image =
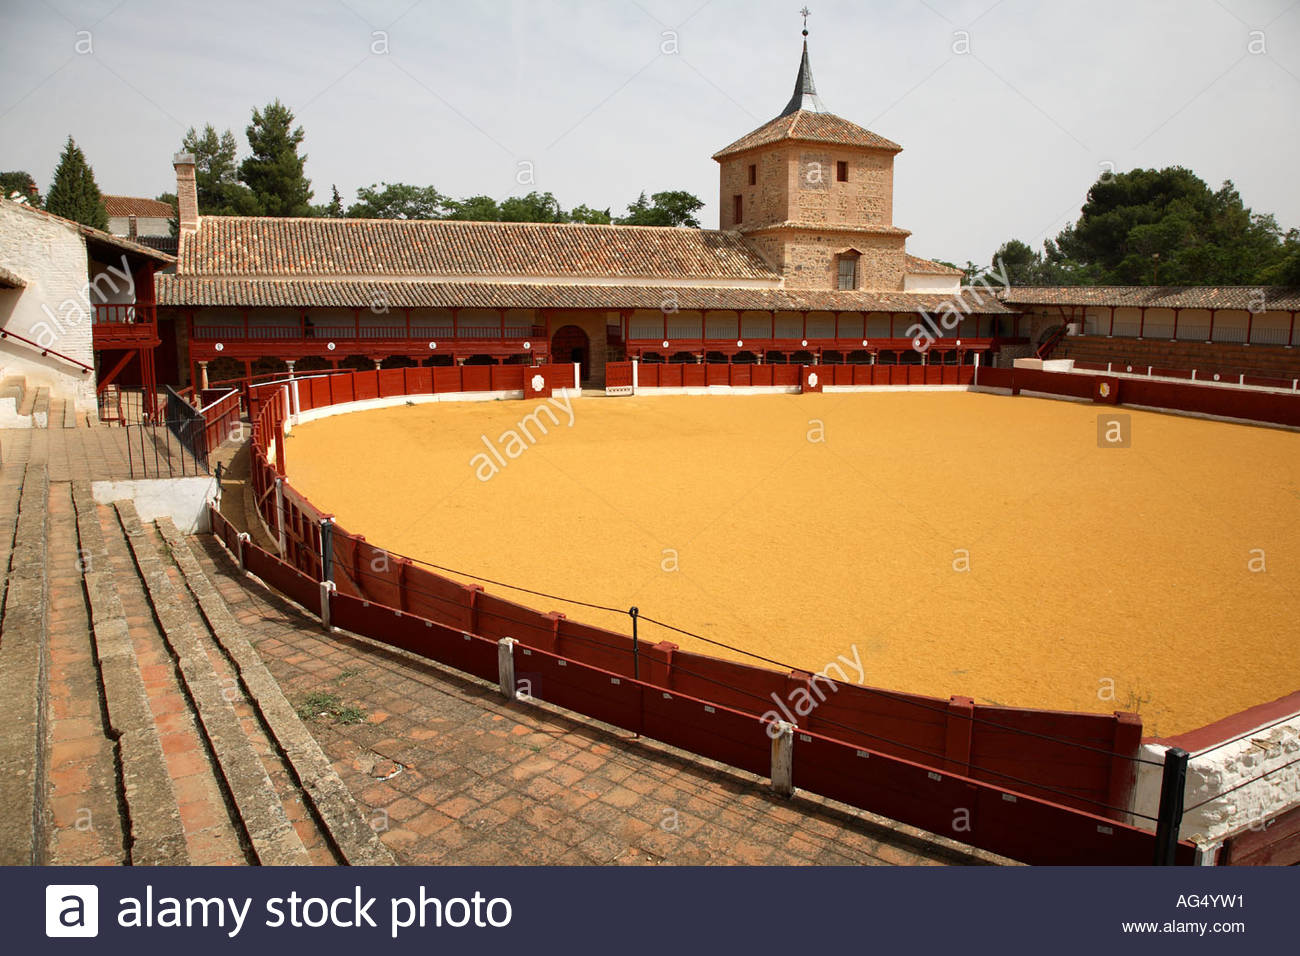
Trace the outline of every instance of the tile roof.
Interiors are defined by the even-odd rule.
[[[667,302],[675,302],[679,309],[708,309],[911,312],[919,308],[937,309],[954,298],[940,293],[926,293],[636,286],[622,285],[574,285],[488,282],[368,281],[316,279],[247,279],[161,275],[156,278],[159,305],[179,307],[199,306],[317,308],[370,308],[379,302],[390,308],[531,308],[660,309]],[[1014,312],[988,293],[978,296],[964,289],[963,296],[973,314],[1003,314]]]
[[[933,275],[964,275],[963,270],[910,254],[906,254],[905,271],[910,274]]]
[[[1266,309],[1289,311],[1300,310],[1300,287],[1254,286],[1119,286],[1079,286],[1075,287],[1010,287],[999,294],[1003,301],[1012,305],[1068,305],[1077,306],[1220,309],[1240,309],[1259,308],[1262,298]]]
[[[570,224],[473,222],[436,220],[310,219],[250,217],[202,217],[199,230],[182,238],[178,268],[180,275],[267,277],[277,276],[384,277],[542,277],[737,279],[779,280],[779,274],[735,232],[661,227]]]
[[[713,155],[715,160],[761,146],[786,140],[872,148],[900,152],[903,147],[866,129],[830,113],[820,113],[802,109],[776,117]]]
[[[140,218],[173,218],[176,214],[169,203],[147,198],[111,195],[103,194],[102,198],[109,217],[127,217],[134,215]]]

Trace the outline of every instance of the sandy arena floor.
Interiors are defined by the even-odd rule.
[[[334,417],[295,428],[286,448],[292,485],[349,529],[389,549],[530,588],[617,607],[636,605],[647,615],[809,670],[860,655],[867,685],[1002,704],[1088,711],[1138,710],[1149,735],[1179,733],[1300,688],[1300,434],[1131,411],[1132,447],[1099,449],[1097,406],[1028,398],[913,392],[741,397],[581,398],[552,406],[560,424],[510,447],[508,434],[539,402],[430,404]],[[522,603],[625,630],[628,620],[492,589]],[[699,643],[644,626],[641,637],[728,656]]]

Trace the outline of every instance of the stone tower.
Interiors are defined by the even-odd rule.
[[[904,289],[906,231],[892,224],[893,160],[903,147],[827,111],[817,94],[810,65],[805,29],[802,55],[791,100],[777,117],[713,155],[720,165],[720,229],[737,231],[783,274],[786,289],[849,289],[898,291]]]

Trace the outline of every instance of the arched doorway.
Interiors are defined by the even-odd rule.
[[[589,335],[581,328],[575,325],[566,325],[557,330],[552,337],[551,346],[551,358],[554,363],[580,363],[580,382],[585,383],[590,379],[590,359],[591,353]]]

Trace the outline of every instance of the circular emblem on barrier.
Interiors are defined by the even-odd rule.
[[[744,344],[743,340],[738,340],[737,343],[737,347],[739,348],[743,348]]]
[[[959,347],[962,345],[962,341],[959,339],[957,339],[955,344]]]
[[[816,388],[818,383],[818,377],[817,373],[813,372],[808,375],[808,383],[811,388]]]
[[[1100,383],[1098,390],[1099,394],[1103,399],[1109,397],[1111,390],[1109,383],[1104,381]]]
[[[669,341],[665,340],[664,340],[662,344],[662,347],[666,349],[670,346],[670,345]]]
[[[218,342],[215,346],[215,350],[219,352],[223,351],[224,347],[223,343]]]
[[[525,341],[523,344],[523,348],[526,350],[531,350],[531,342]]]
[[[326,344],[328,350],[333,351],[337,348],[334,342],[330,342]]]
[[[538,392],[544,390],[546,383],[544,377],[540,374],[535,374],[531,380],[531,386],[533,391]]]
[[[438,347],[436,342],[430,342],[429,341],[428,346],[430,350],[434,350]]]
[[[864,348],[869,346],[869,341],[865,339],[861,342]]]
[[[1214,381],[1219,381],[1221,376],[1217,373],[1215,373],[1213,377]]]
[[[1133,369],[1131,365],[1127,365],[1129,366],[1126,366],[1126,372],[1130,372],[1131,373]]]
[[[808,343],[809,342],[805,339],[801,341],[801,346],[803,347],[807,347]]]

